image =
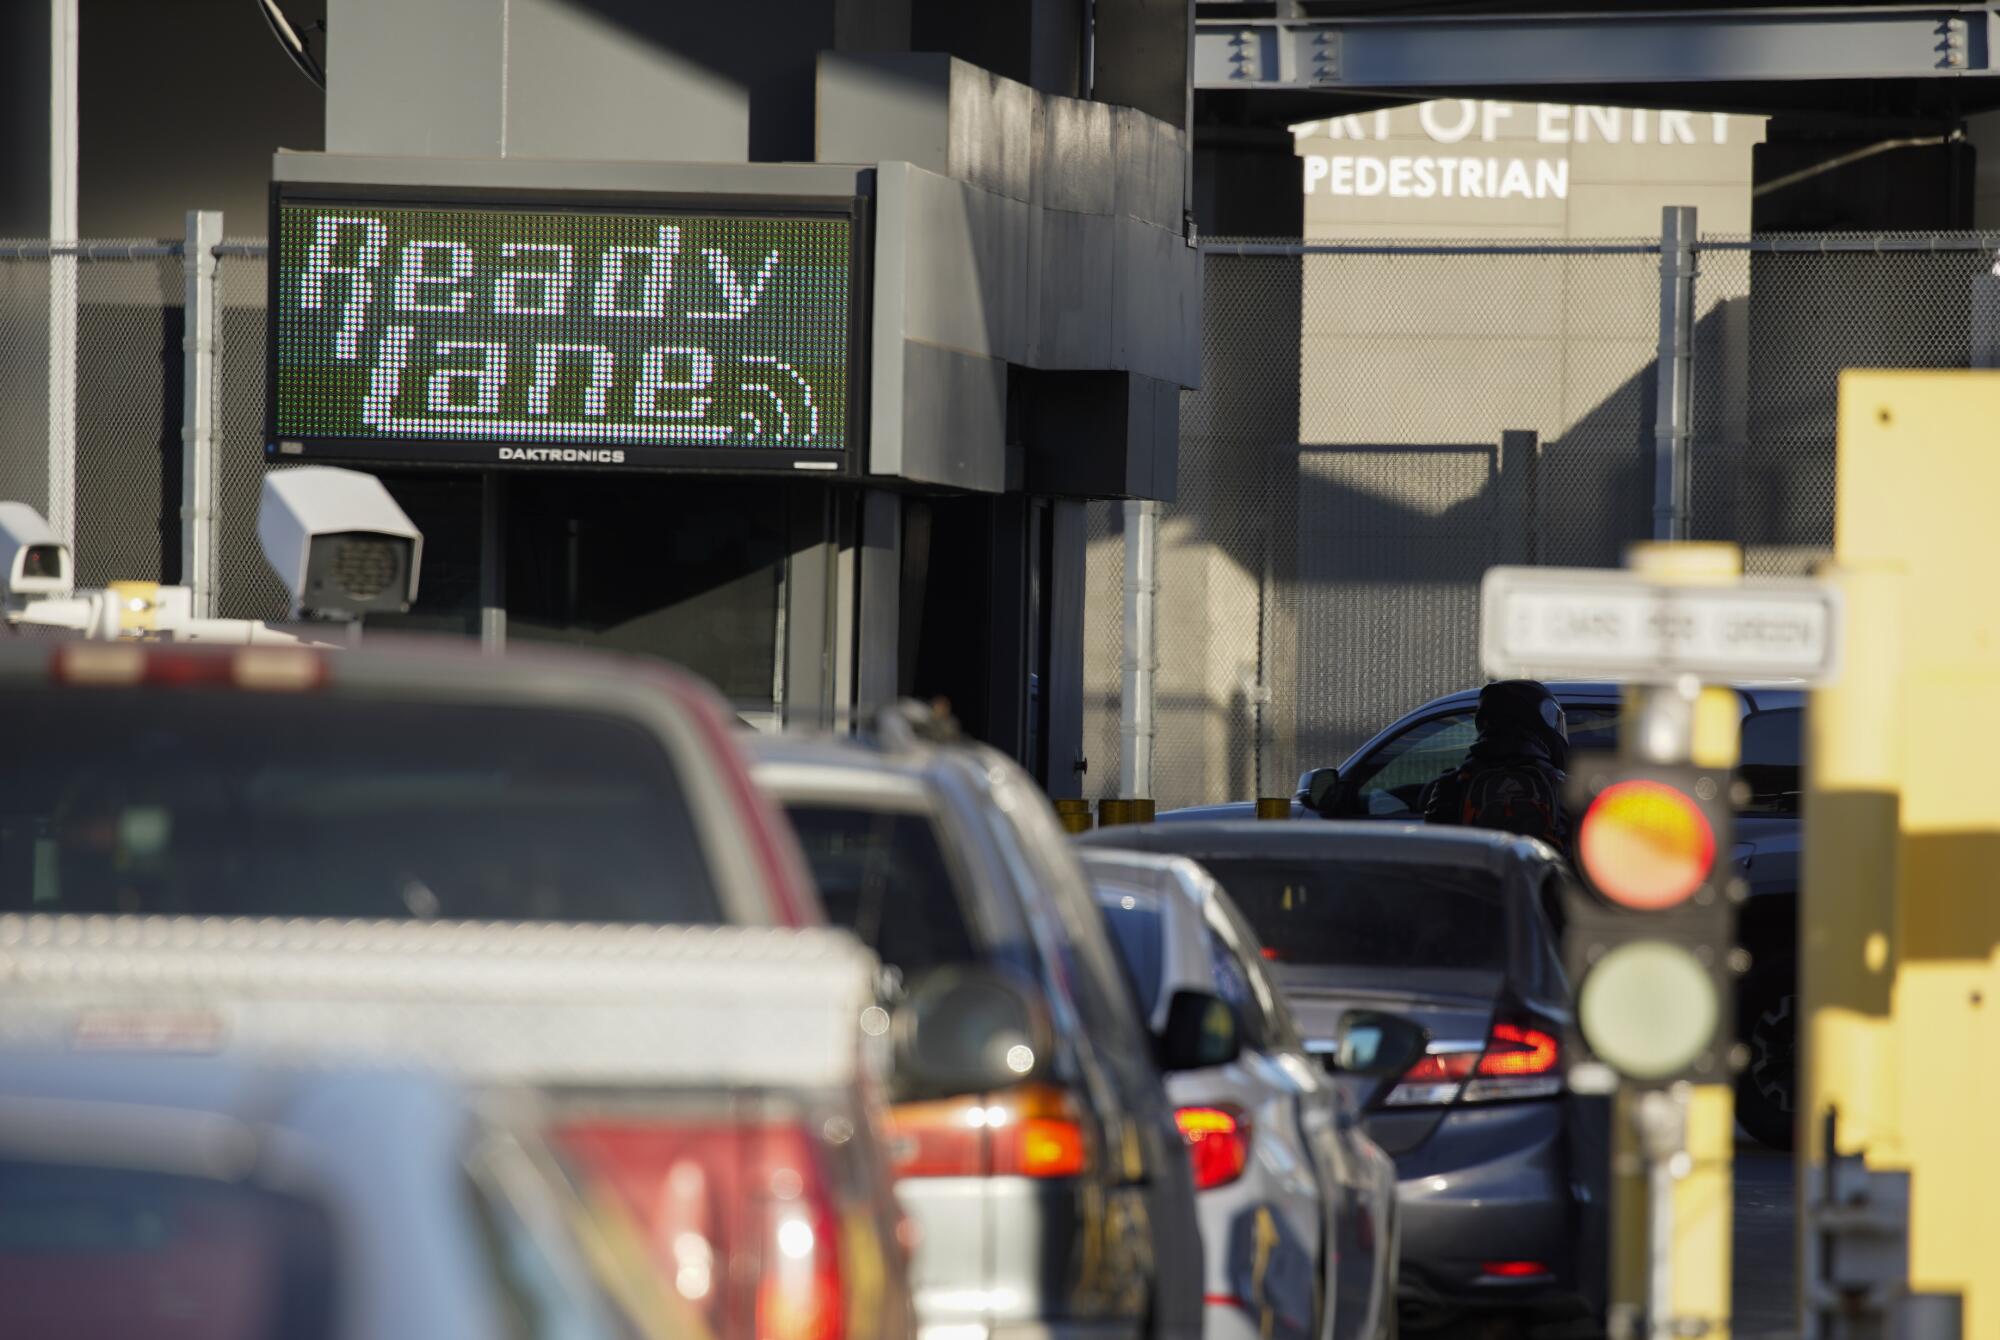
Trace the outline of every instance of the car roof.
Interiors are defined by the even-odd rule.
[[[1593,704],[1621,701],[1625,685],[1611,681],[1553,680],[1544,684],[1561,703]],[[1754,711],[1802,707],[1805,696],[1802,688],[1792,684],[1739,684],[1732,686]],[[1441,709],[1476,707],[1481,688],[1473,687],[1434,698],[1404,716]]]
[[[1467,827],[1346,821],[1284,822],[1234,820],[1119,826],[1079,835],[1077,840],[1087,846],[1182,854],[1199,861],[1211,857],[1399,862],[1486,869],[1495,872],[1560,862],[1558,854],[1543,843],[1513,834]]]

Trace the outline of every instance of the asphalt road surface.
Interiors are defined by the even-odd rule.
[[[1735,1158],[1733,1290],[1733,1335],[1740,1340],[1797,1334],[1794,1310],[1794,1178],[1792,1157],[1745,1143],[1738,1147]]]

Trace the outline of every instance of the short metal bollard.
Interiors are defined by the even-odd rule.
[[[1087,799],[1075,798],[1059,798],[1054,801],[1055,809],[1062,826],[1068,833],[1075,834],[1090,831],[1093,825],[1090,803]]]

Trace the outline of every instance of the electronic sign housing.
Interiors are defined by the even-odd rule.
[[[279,181],[271,193],[265,441],[268,459],[535,468],[854,473],[863,457],[867,385],[867,217],[865,197],[714,196],[671,193],[361,185]]]

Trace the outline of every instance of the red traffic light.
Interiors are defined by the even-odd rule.
[[[1576,846],[1577,860],[1586,879],[1605,898],[1635,910],[1656,911],[1674,907],[1691,897],[1709,878],[1715,864],[1717,841],[1713,826],[1698,801],[1673,786],[1652,779],[1632,778],[1608,785],[1593,799],[1580,824]]]

